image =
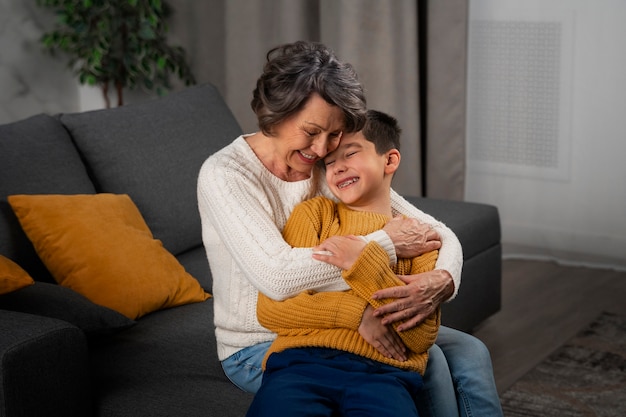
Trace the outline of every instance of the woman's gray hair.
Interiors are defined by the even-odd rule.
[[[344,131],[348,133],[361,130],[365,123],[366,105],[365,94],[352,65],[339,61],[332,50],[318,42],[298,41],[294,43],[281,45],[270,50],[267,54],[267,61],[254,91],[251,106],[257,116],[259,127],[264,134],[272,135],[272,128],[299,111],[300,111],[312,94],[317,93],[327,102],[340,108],[344,116]]]

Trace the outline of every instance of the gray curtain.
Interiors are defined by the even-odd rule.
[[[466,90],[468,15],[468,0],[432,0],[425,2],[427,6],[422,20],[426,27],[422,32],[425,37],[426,52],[422,59],[422,68],[426,68],[423,80],[425,104],[422,113],[427,127],[422,133],[426,144],[425,161],[426,170],[425,195],[435,198],[464,200],[466,161]]]
[[[463,200],[465,165],[465,85],[466,63],[467,0],[203,0],[169,0],[174,12],[171,27],[171,40],[186,48],[194,72],[199,82],[210,82],[216,85],[246,132],[256,131],[255,118],[249,107],[251,93],[264,61],[267,50],[278,44],[303,39],[323,42],[333,49],[340,58],[354,65],[366,90],[368,106],[395,115],[403,129],[401,167],[394,180],[394,188],[402,194]]]

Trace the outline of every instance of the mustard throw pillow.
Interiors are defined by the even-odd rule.
[[[117,311],[132,320],[157,310],[206,300],[209,296],[201,287],[197,280],[187,273],[174,256],[165,249],[160,241],[155,239],[137,208],[128,195],[102,194],[86,195],[14,195],[7,198],[24,231],[33,244],[39,256],[58,283],[79,293],[95,303]]]
[[[17,264],[8,258],[0,255],[0,294],[7,294],[35,283],[32,277]]]

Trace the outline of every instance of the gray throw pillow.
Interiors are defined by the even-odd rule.
[[[133,326],[136,322],[113,310],[93,303],[86,298],[71,289],[54,284],[42,282],[36,282],[35,284],[0,296],[0,309],[37,315],[63,320],[83,330],[87,336],[100,336],[112,334]]]

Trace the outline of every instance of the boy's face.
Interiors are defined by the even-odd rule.
[[[338,148],[327,156],[324,160],[326,171],[326,178],[329,188],[335,196],[348,206],[363,210],[369,210],[370,206],[379,204],[384,197],[389,195],[391,180],[391,175],[397,168],[397,164],[389,163],[391,155],[398,155],[397,162],[399,162],[399,153],[395,149],[382,155],[377,154],[374,144],[366,139],[361,132],[350,134],[344,134]]]

